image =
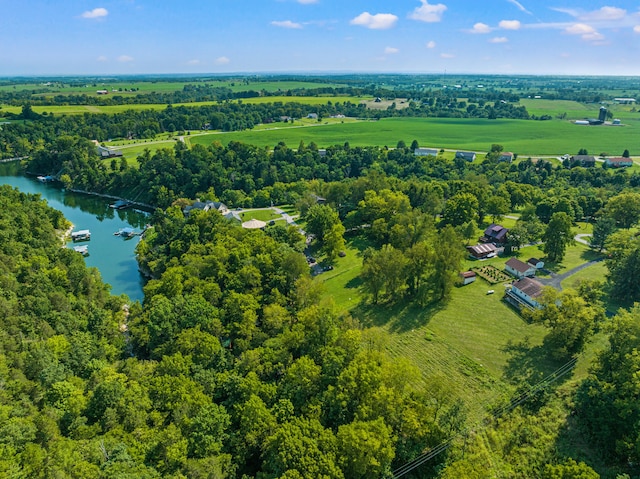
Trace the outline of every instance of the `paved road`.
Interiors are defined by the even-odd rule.
[[[551,272],[551,278],[545,278],[537,277],[536,279],[541,283],[546,286],[551,286],[560,291],[562,290],[561,282],[565,279],[582,270],[592,265],[604,260],[604,257],[596,260],[591,261],[578,266],[564,273],[559,275]]]

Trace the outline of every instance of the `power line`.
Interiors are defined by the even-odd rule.
[[[497,418],[510,411],[552,383],[568,373],[574,368],[577,362],[577,358],[573,358],[541,381],[524,392],[515,397],[507,404],[502,406],[493,412],[490,417],[485,418],[485,422],[491,418]],[[455,439],[470,432],[471,428],[467,427],[442,443],[419,456],[415,459],[398,468],[392,472],[394,478],[399,478],[407,474],[416,468],[422,465],[451,447]]]

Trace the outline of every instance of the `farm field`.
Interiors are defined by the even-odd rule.
[[[48,86],[44,82],[34,83],[25,83],[17,85],[7,84],[0,84],[0,91],[47,90],[43,95],[64,94],[88,94],[97,96],[96,91],[101,89],[114,90],[124,89],[136,91],[123,91],[113,92],[113,94],[128,96],[151,93],[151,92],[164,93],[182,90],[185,85],[207,85],[220,88],[228,88],[235,92],[252,91],[261,91],[272,92],[285,91],[293,89],[311,89],[344,86],[339,84],[309,81],[286,80],[256,81],[243,81],[246,79],[223,78],[225,79],[206,78],[199,81],[181,81],[176,79],[171,81],[155,80],[141,81],[137,79],[130,81],[101,81],[94,79],[88,79],[87,83],[69,85],[69,81],[62,82],[63,86],[56,82]]]
[[[607,152],[612,155],[621,155],[624,149],[629,149],[632,156],[640,155],[640,144],[637,140],[640,123],[640,118],[624,127],[600,126],[581,126],[558,120],[542,121],[501,119],[497,120],[425,118],[390,118],[367,122],[320,125],[312,130],[298,128],[263,131],[248,130],[241,132],[199,136],[191,139],[192,143],[208,144],[216,139],[226,144],[230,141],[241,141],[260,146],[273,146],[282,141],[293,147],[302,140],[306,143],[313,141],[320,147],[342,144],[347,141],[353,146],[376,145],[394,147],[400,139],[408,144],[415,138],[421,146],[439,148],[469,150],[480,152],[487,151],[494,142],[503,145],[505,150],[515,152],[521,157],[541,155],[560,155],[568,152],[576,154],[582,147],[593,153]]]

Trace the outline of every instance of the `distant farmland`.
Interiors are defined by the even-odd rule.
[[[532,155],[558,155],[566,153],[575,154],[583,147],[590,153],[597,155],[602,152],[618,156],[627,148],[633,156],[640,155],[640,144],[638,137],[640,126],[640,118],[625,120],[626,126],[579,126],[567,121],[554,120],[544,121],[499,119],[495,120],[473,119],[417,118],[391,118],[368,122],[323,124],[300,128],[281,128],[269,130],[234,132],[190,137],[190,143],[207,145],[214,141],[225,143],[234,140],[262,146],[273,146],[282,141],[295,148],[302,139],[306,143],[313,141],[320,147],[342,144],[347,141],[353,146],[373,145],[394,147],[402,139],[408,146],[415,138],[421,146],[439,148],[488,151],[494,142],[503,145],[505,150],[514,152],[522,157]]]

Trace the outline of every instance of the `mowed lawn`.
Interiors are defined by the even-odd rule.
[[[613,155],[620,155],[627,148],[633,156],[640,155],[640,143],[636,140],[640,130],[640,120],[623,127],[601,126],[579,126],[568,121],[554,120],[545,121],[500,119],[496,120],[475,119],[411,118],[390,118],[373,121],[352,123],[320,124],[312,128],[281,128],[274,130],[232,132],[223,134],[202,135],[191,139],[192,143],[209,144],[216,140],[226,144],[230,141],[240,141],[260,146],[273,146],[283,141],[290,146],[297,146],[301,140],[308,144],[312,140],[320,147],[342,144],[347,141],[353,146],[364,146],[373,145],[394,147],[401,140],[408,144],[416,139],[421,146],[439,148],[469,150],[481,152],[488,151],[494,142],[503,145],[505,150],[517,153],[521,157],[541,155],[560,155],[566,153],[577,153],[582,147],[595,154],[605,151]]]
[[[362,252],[367,245],[363,239],[349,241],[345,258],[337,258],[334,270],[320,274],[316,279],[324,284],[326,296],[331,298],[365,327],[365,333],[371,327],[377,340],[393,357],[409,359],[422,373],[421,387],[429,387],[431,381],[444,380],[451,388],[452,396],[463,398],[473,418],[481,418],[487,406],[513,387],[511,381],[523,365],[530,367],[531,362],[536,361],[534,369],[546,375],[556,368],[557,364],[542,354],[541,345],[545,331],[542,326],[525,322],[519,314],[502,301],[504,285],[491,285],[479,278],[470,285],[454,288],[450,302],[422,308],[402,301],[394,305],[386,304],[372,305],[364,301],[359,276],[362,263]],[[495,294],[486,294],[492,288]]]

